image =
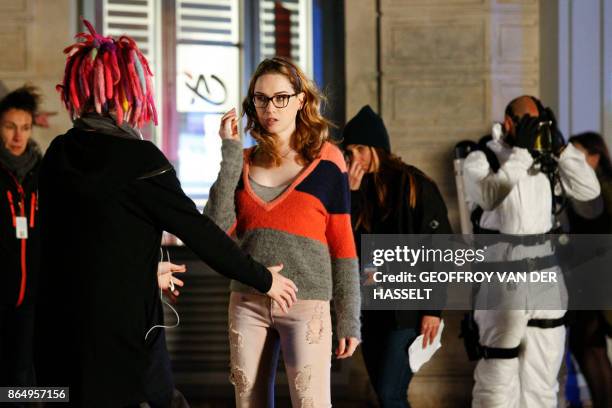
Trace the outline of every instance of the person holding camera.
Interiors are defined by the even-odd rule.
[[[467,197],[483,209],[479,227],[505,234],[522,236],[523,244],[508,247],[507,256],[503,261],[527,266],[528,271],[559,270],[550,243],[542,239],[540,235],[550,232],[557,226],[555,220],[555,190],[561,190],[571,201],[588,202],[597,199],[600,194],[600,187],[594,171],[588,165],[583,154],[572,145],[565,145],[562,137],[557,128],[553,112],[533,96],[523,95],[510,102],[506,108],[504,122],[483,150],[471,152],[464,161],[464,179]],[[481,356],[474,372],[473,407],[557,407],[557,377],[563,358],[565,339],[564,315],[565,285],[561,282],[554,289],[559,300],[557,308],[535,306],[542,300],[534,297],[524,299],[527,310],[475,310],[474,319],[478,326]],[[508,289],[506,296],[518,296]]]

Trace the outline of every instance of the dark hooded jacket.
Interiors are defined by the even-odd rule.
[[[406,164],[400,169],[384,169],[395,173],[386,178],[397,181],[388,187],[388,199],[396,203],[392,212],[386,217],[379,208],[374,208],[371,231],[367,231],[361,226],[356,228],[357,217],[364,205],[364,200],[377,200],[372,173],[365,174],[359,190],[351,192],[351,210],[356,246],[361,257],[361,234],[452,234],[452,229],[449,222],[445,203],[435,183],[421,171],[415,167]],[[388,133],[382,120],[367,105],[352,119],[347,124],[343,133],[343,145],[358,144],[382,148],[390,152]],[[368,324],[376,326],[374,330],[385,328],[414,328],[419,332],[421,319],[423,315],[440,316],[441,310],[425,310],[421,311],[403,310],[393,310],[389,311],[363,311],[364,330],[368,330]],[[411,209],[409,199],[412,194],[416,194],[416,205]]]
[[[150,142],[74,128],[52,142],[43,161],[40,182],[40,196],[43,245],[42,271],[36,332],[37,368],[41,385],[70,386],[70,400],[75,407],[121,407],[150,400],[146,390],[149,373],[159,351],[165,352],[165,345],[159,345],[162,330],[154,330],[145,342],[145,335],[152,326],[162,322],[162,311],[156,275],[162,232],[167,231],[177,236],[216,271],[266,292],[271,286],[271,275],[264,267],[240,251],[234,242],[208,218],[199,213],[194,204],[183,192],[174,170],[162,153]]]

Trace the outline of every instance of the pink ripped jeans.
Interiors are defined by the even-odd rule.
[[[231,370],[230,379],[235,389],[236,407],[241,408],[274,407],[274,384],[279,350],[282,350],[293,407],[314,408],[331,408],[330,377],[332,343],[332,333],[329,302],[320,300],[299,300],[293,305],[288,314],[284,314],[278,305],[265,295],[231,292],[229,308],[229,337],[231,353]]]

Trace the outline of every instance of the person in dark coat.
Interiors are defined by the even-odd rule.
[[[162,230],[177,236],[211,267],[226,276],[243,282],[270,296],[286,310],[295,300],[295,284],[278,273],[280,266],[267,269],[242,252],[232,240],[208,218],[200,214],[181,188],[175,170],[154,144],[143,140],[137,128],[157,119],[151,89],[151,74],[146,60],[131,38],[123,36],[117,40],[97,34],[91,25],[85,21],[90,33],[81,35],[82,41],[64,50],[68,55],[65,77],[58,90],[74,121],[73,129],[53,140],[41,165],[40,194],[43,249],[38,322],[36,329],[37,368],[41,386],[70,386],[70,405],[81,407],[116,407],[137,406],[145,401],[152,407],[170,407],[173,385],[163,329],[150,329],[162,322],[162,309],[156,273]]]
[[[31,138],[34,115],[37,111],[39,98],[34,87],[24,86],[6,95],[0,102],[0,257],[2,264],[0,271],[0,370],[0,386],[34,386],[32,341],[33,337],[35,292],[40,256],[37,199],[38,174],[42,155],[37,143]]]
[[[349,163],[349,182],[351,190],[351,215],[357,249],[361,251],[361,234],[451,234],[452,230],[448,219],[446,206],[436,184],[420,170],[403,162],[399,157],[391,153],[389,137],[382,119],[368,106],[364,106],[346,125],[343,131],[343,144]],[[362,311],[362,350],[367,371],[381,407],[409,407],[406,394],[412,375],[406,350],[420,333],[424,335],[424,343],[432,343],[439,329],[441,310],[425,311],[398,310],[380,311]]]
[[[606,336],[612,336],[612,311],[606,310],[575,310],[569,329],[569,347],[580,367],[588,386],[593,408],[612,407],[612,365],[607,355],[607,345]],[[587,162],[595,171],[600,184],[604,207],[602,214],[594,219],[587,219],[569,207],[570,232],[574,234],[612,234],[612,165],[608,147],[600,134],[593,132],[586,132],[569,137],[569,142],[584,154]]]

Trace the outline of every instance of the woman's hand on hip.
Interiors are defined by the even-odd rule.
[[[293,304],[297,301],[297,297],[296,292],[299,290],[293,281],[281,275],[280,272],[283,267],[282,263],[281,265],[267,267],[270,272],[271,272],[273,281],[271,287],[267,293],[269,297],[276,301],[285,314],[287,313]]]
[[[340,359],[344,359],[352,356],[360,342],[357,338],[353,337],[343,337],[345,338],[340,338],[338,342],[338,346],[335,352],[336,358]]]

